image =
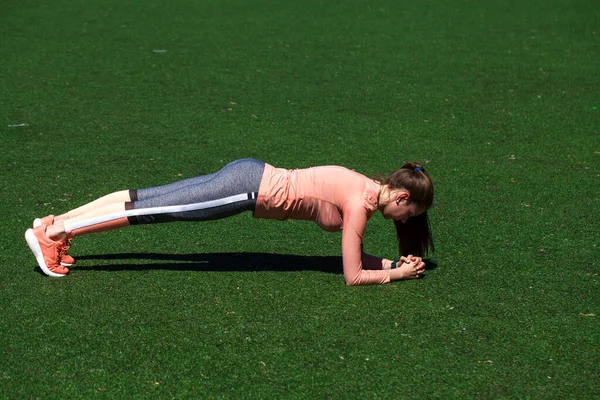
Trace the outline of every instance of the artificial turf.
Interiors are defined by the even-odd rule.
[[[11,0],[0,4],[0,142],[0,204],[4,237],[0,244],[0,397],[7,398],[593,398],[600,396],[599,318],[600,58],[600,9],[595,0],[411,1],[221,1]],[[142,226],[76,239],[72,252],[80,261],[67,278],[51,279],[42,275],[22,237],[34,217],[65,211],[114,190],[151,186],[215,171],[234,159],[252,156],[280,167],[297,168],[327,164],[344,165],[371,176],[388,173],[409,160],[422,161],[436,183],[436,203],[430,214],[437,246],[425,279],[370,287],[346,287],[341,276],[340,235],[322,232],[314,223],[253,220],[248,214],[221,221]],[[396,255],[392,225],[377,215],[370,221],[364,245],[368,252],[391,258]]]

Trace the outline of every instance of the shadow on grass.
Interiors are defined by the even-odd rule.
[[[331,273],[342,273],[342,257],[328,256],[307,256],[246,252],[244,253],[215,253],[181,254],[141,253],[131,253],[96,255],[81,256],[77,257],[77,261],[94,260],[129,260],[138,261],[147,260],[151,262],[132,263],[118,262],[120,263],[83,266],[74,266],[70,269],[114,271],[129,270],[167,270],[190,271],[303,271],[310,270]]]
[[[242,272],[255,271],[317,271],[336,274],[343,274],[342,258],[337,256],[306,256],[283,254],[243,252],[245,253],[209,253],[187,254],[137,253],[129,253],[94,255],[81,256],[77,257],[77,261],[83,262],[87,260],[103,260],[109,262],[96,265],[75,265],[68,268],[73,270],[123,271],[161,270],[188,271],[238,271]],[[432,270],[438,267],[434,260],[424,260],[426,264],[426,270]],[[41,273],[41,269],[35,268]],[[123,262],[129,260],[134,262]]]
[[[425,269],[426,271],[430,271],[435,269],[438,268],[437,262],[435,260],[429,259],[425,259],[423,260],[425,263]]]

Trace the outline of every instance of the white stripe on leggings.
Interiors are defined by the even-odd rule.
[[[217,207],[237,202],[249,200],[249,192],[220,199],[198,203],[182,205],[146,208],[140,209],[132,209],[96,217],[89,219],[71,223],[67,220],[64,224],[66,233],[74,230],[107,222],[123,218],[137,216],[163,214],[194,211]],[[255,199],[255,193],[251,193],[251,198]]]

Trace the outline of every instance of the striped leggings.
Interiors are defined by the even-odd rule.
[[[117,228],[122,226],[177,221],[204,221],[225,218],[246,211],[254,211],[265,164],[255,159],[242,159],[230,163],[218,172],[184,180],[167,185],[129,191],[129,200],[121,208],[106,207],[99,212],[86,214],[74,219],[65,221],[65,231],[73,236]]]

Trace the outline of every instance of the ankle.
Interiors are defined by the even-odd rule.
[[[64,221],[69,219],[70,218],[68,213],[67,213],[57,216],[54,217],[54,223],[56,224],[58,222],[64,222]]]
[[[54,224],[56,225],[48,226],[46,230],[46,234],[51,240],[56,241],[62,241],[67,239],[67,235],[62,224]]]

